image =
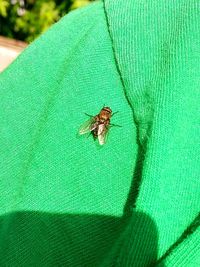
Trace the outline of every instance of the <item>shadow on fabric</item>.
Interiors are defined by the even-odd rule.
[[[143,222],[143,228],[139,228],[137,232],[131,233],[132,224],[134,224],[134,215],[131,219],[114,217],[114,216],[79,214],[75,215],[71,214],[54,214],[35,211],[21,211],[7,214],[0,217],[0,267],[11,266],[13,267],[18,266],[22,267],[27,266],[77,266],[101,266],[103,262],[113,267],[113,263],[109,263],[114,248],[118,244],[123,236],[123,243],[120,243],[121,250],[119,255],[114,255],[114,258],[120,256],[121,259],[132,255],[128,252],[123,255],[126,249],[138,250],[135,245],[139,244],[139,248],[144,248],[140,252],[140,256],[134,264],[134,258],[132,259],[133,263],[131,266],[142,266],[139,261],[148,255],[151,255],[152,261],[156,260],[157,254],[157,233],[155,223],[146,215],[141,213],[137,213],[137,217]],[[148,232],[149,238],[144,237],[146,236],[144,221],[148,224]],[[151,244],[144,243],[148,241]]]

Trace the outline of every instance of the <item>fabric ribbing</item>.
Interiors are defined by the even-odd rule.
[[[138,132],[138,141],[140,150],[139,156],[143,161],[138,182],[132,181],[138,188],[133,187],[132,191],[137,190],[136,198],[132,202],[133,212],[138,211],[145,212],[154,220],[158,230],[158,257],[160,257],[177,241],[184,231],[197,215],[200,209],[199,154],[200,149],[198,139],[199,133],[199,73],[200,69],[199,60],[199,42],[200,34],[199,5],[198,1],[141,1],[105,0],[105,11],[107,15],[109,30],[113,44],[118,66],[125,85],[125,89],[133,110]],[[134,258],[133,252],[124,266],[130,266],[130,259]],[[128,252],[122,247],[121,257]],[[135,227],[139,227],[136,221]]]

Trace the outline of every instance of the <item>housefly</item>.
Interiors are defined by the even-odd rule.
[[[89,132],[93,134],[94,139],[97,139],[97,137],[100,145],[106,144],[105,143],[107,138],[108,132],[111,126],[115,126],[122,127],[120,126],[115,124],[111,124],[110,121],[111,117],[118,112],[112,113],[111,107],[103,107],[98,114],[94,116],[85,114],[91,118],[83,124],[80,128],[79,133],[81,135],[85,134]]]

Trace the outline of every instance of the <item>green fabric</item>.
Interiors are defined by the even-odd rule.
[[[199,140],[200,132],[199,103],[200,99],[199,80],[200,63],[199,34],[200,23],[198,1],[188,0],[167,1],[161,0],[144,1],[132,0],[105,0],[73,12],[63,18],[35,41],[0,75],[0,141],[1,145],[0,204],[0,266],[99,266],[103,267],[116,266],[126,267],[131,266],[187,267],[200,266],[200,175]],[[80,126],[87,118],[84,113],[97,114],[104,104],[119,112],[112,118],[112,122],[123,127],[112,127],[109,133],[108,141],[102,148],[91,137],[77,135]]]

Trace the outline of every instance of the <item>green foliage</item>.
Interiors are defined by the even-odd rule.
[[[86,5],[88,4],[88,0],[72,0],[72,2],[71,9],[75,9]]]
[[[56,9],[56,5],[54,1],[50,1],[47,3],[48,2],[37,1],[32,10],[30,11],[27,10],[23,16],[17,18],[16,20],[15,31],[20,31],[27,35],[26,40],[27,41],[31,41],[34,39],[41,33],[48,29],[50,25],[59,20],[60,16],[59,15],[59,11],[60,10]]]
[[[7,8],[9,7],[9,3],[8,0],[0,0],[0,16],[6,17],[7,15]]]
[[[70,11],[70,10],[78,8],[86,5],[93,0],[64,0],[66,1],[58,0],[9,0],[0,0],[0,35],[2,35],[17,39],[23,40],[29,42],[33,41],[37,37],[42,33],[48,29],[52,24],[60,19],[64,15]]]

